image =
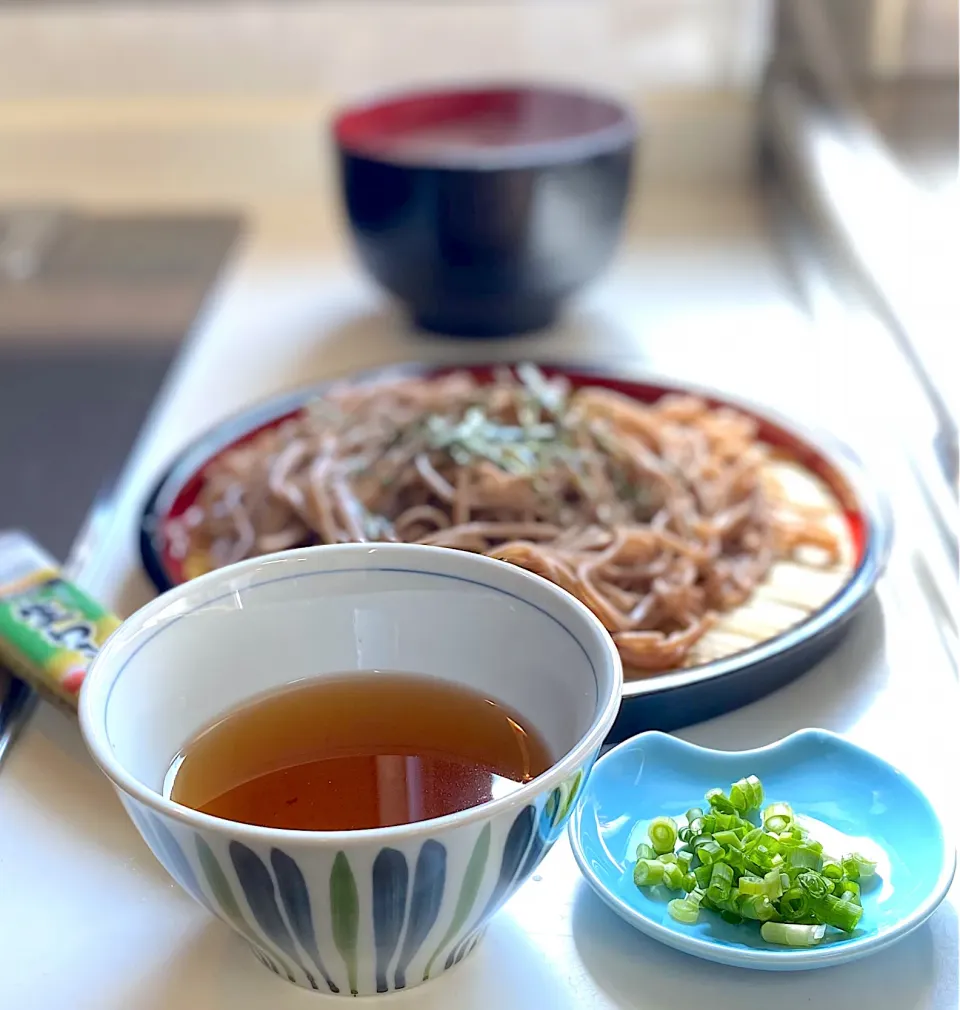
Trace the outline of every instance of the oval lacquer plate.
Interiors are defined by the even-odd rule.
[[[668,730],[707,719],[757,699],[803,673],[837,645],[854,613],[869,595],[887,559],[892,532],[888,506],[866,480],[852,450],[828,435],[812,433],[770,411],[709,389],[579,366],[541,364],[544,374],[565,376],[573,387],[601,386],[650,404],[666,394],[695,394],[716,406],[725,406],[747,414],[756,421],[759,439],[771,447],[771,465],[790,498],[824,513],[841,546],[841,561],[825,566],[823,559],[778,561],[747,603],[726,615],[693,649],[682,668],[650,676],[627,670],[622,711],[612,737],[616,739],[646,729]],[[159,591],[186,580],[183,561],[175,552],[167,529],[195,502],[212,459],[292,417],[323,396],[332,383],[308,387],[255,406],[219,424],[186,448],[157,484],[144,507],[139,545],[144,567]],[[393,377],[430,376],[454,369],[409,364],[337,380],[361,383]],[[495,365],[457,365],[483,379],[492,376]]]

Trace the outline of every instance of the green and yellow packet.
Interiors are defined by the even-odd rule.
[[[88,665],[121,621],[63,576],[56,561],[27,535],[19,531],[0,532],[0,664],[44,693],[75,709]]]

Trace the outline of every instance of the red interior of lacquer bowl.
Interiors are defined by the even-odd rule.
[[[760,439],[819,477],[830,489],[842,506],[855,551],[855,565],[859,565],[864,555],[868,525],[851,488],[842,473],[814,446],[761,416],[736,407],[756,420]],[[668,393],[683,392],[678,388],[632,381],[617,378],[543,366],[546,375],[564,374],[574,387],[595,386],[607,388],[647,403],[652,403]],[[215,456],[184,483],[163,520],[178,517],[196,500],[204,481],[204,469]],[[243,435],[216,455],[221,455],[232,447],[248,441],[263,431],[276,426],[300,412],[296,409],[276,417]],[[175,585],[184,581],[181,562],[170,554],[164,536],[160,554],[166,572]],[[483,382],[492,379],[493,367],[473,367],[466,369]],[[730,406],[724,400],[707,398],[713,407]],[[423,374],[440,375],[455,369],[431,369]]]
[[[442,158],[446,155],[463,156],[471,151],[484,153],[598,138],[630,128],[628,113],[615,103],[594,96],[534,87],[513,87],[426,93],[400,96],[344,111],[334,122],[334,134],[340,148],[354,153],[405,160]]]

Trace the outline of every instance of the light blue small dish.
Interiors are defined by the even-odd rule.
[[[879,951],[914,930],[932,914],[951,887],[957,857],[931,804],[911,781],[886,762],[826,730],[804,730],[762,749],[726,753],[696,746],[657,731],[641,734],[612,749],[596,764],[568,831],[575,857],[589,884],[614,911],[642,932],[674,948],[708,960],[741,967],[770,970],[797,970],[836,965]],[[767,802],[781,800],[790,803],[831,855],[842,856],[839,847],[879,859],[878,875],[862,894],[864,913],[858,929],[851,937],[830,929],[820,946],[801,949],[779,948],[765,942],[754,924],[730,925],[709,911],[702,912],[698,923],[690,927],[674,921],[667,912],[666,903],[674,895],[657,888],[638,888],[633,881],[634,852],[638,843],[646,840],[646,825],[657,815],[676,815],[701,804],[706,790],[718,786],[728,789],[731,782],[753,773],[763,781]]]

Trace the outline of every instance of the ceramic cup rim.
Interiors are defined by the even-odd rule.
[[[549,581],[509,563],[450,548],[408,544],[342,544],[298,548],[257,557],[212,571],[171,589],[132,614],[108,640],[88,669],[80,697],[79,718],[84,743],[96,764],[117,789],[146,806],[191,828],[261,843],[306,845],[319,848],[414,838],[491,819],[510,809],[522,807],[568,778],[601,745],[619,710],[622,693],[622,665],[618,650],[600,621],[584,604]],[[176,803],[138,780],[115,755],[106,734],[106,708],[110,688],[122,669],[115,662],[118,651],[147,627],[163,621],[163,612],[185,597],[213,598],[218,587],[272,565],[319,558],[352,558],[357,566],[375,570],[397,560],[420,563],[418,571],[429,574],[456,567],[478,576],[477,581],[485,585],[484,575],[494,583],[509,583],[513,594],[530,603],[530,595],[549,596],[572,617],[610,673],[606,689],[601,683],[590,726],[567,752],[540,775],[508,795],[441,817],[395,826],[356,830],[322,831],[272,828],[227,820]]]

